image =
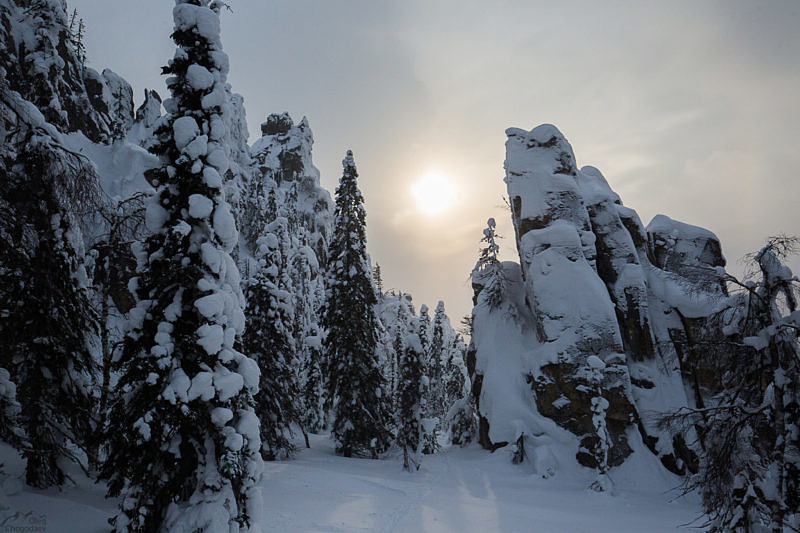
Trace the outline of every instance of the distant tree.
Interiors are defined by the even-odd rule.
[[[376,457],[388,447],[391,438],[390,431],[389,399],[386,390],[377,353],[377,320],[374,309],[376,301],[371,278],[371,271],[366,254],[365,213],[362,196],[357,185],[357,173],[352,153],[348,151],[343,163],[344,171],[336,192],[335,224],[329,250],[326,300],[322,316],[326,333],[324,344],[327,367],[327,391],[332,400],[335,417],[331,432],[336,441],[337,453],[349,457],[355,455]]]
[[[303,395],[304,399],[302,421],[303,426],[310,432],[319,432],[325,425],[324,398],[324,379],[320,362],[320,354],[314,354],[306,359],[304,368]],[[316,332],[315,338],[320,338],[319,333]]]
[[[379,298],[383,296],[384,289],[383,284],[380,265],[376,264],[373,271],[373,279]]]
[[[447,352],[447,359],[443,369],[442,382],[444,404],[448,408],[463,397],[466,392],[465,388],[467,381],[466,377],[467,375],[464,360],[464,353],[466,348],[459,334],[455,336]]]

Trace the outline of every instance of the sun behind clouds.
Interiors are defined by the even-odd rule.
[[[453,182],[438,172],[429,172],[412,185],[412,191],[415,201],[417,210],[425,214],[432,215],[441,213],[452,207],[455,203],[457,192],[456,188]]]

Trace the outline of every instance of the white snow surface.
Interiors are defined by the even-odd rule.
[[[380,460],[350,459],[335,456],[328,435],[310,435],[311,449],[305,449],[301,441],[297,459],[267,463],[260,487],[263,501],[259,523],[265,531],[286,533],[359,531],[403,533],[430,532],[503,532],[570,533],[673,532],[701,515],[697,496],[677,498],[673,489],[678,480],[660,470],[638,472],[636,463],[613,472],[615,487],[610,494],[588,490],[593,471],[544,479],[532,473],[528,465],[511,465],[508,447],[491,453],[474,446],[463,449],[445,447],[439,455],[423,457],[419,472],[402,472],[402,458],[393,456]],[[0,461],[6,465],[7,479],[0,478],[0,520],[15,513],[32,511],[46,521],[47,533],[98,533],[110,530],[106,521],[116,511],[117,499],[104,500],[105,485],[95,485],[79,472],[69,472],[77,482],[61,491],[25,489],[20,482],[24,477],[23,463],[10,447],[0,443]]]

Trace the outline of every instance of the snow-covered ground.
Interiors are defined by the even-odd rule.
[[[647,487],[624,482],[625,472],[621,471],[613,494],[596,493],[586,488],[592,477],[557,475],[550,479],[541,479],[524,467],[511,464],[508,451],[501,449],[492,454],[477,447],[447,449],[437,456],[423,458],[421,470],[411,473],[402,471],[400,459],[368,460],[336,457],[329,437],[311,435],[312,449],[301,449],[294,460],[267,463],[263,483],[264,515],[260,523],[270,532],[489,532],[583,533],[658,532],[674,531],[701,515],[699,503],[695,496],[679,498],[670,488],[678,479],[667,474],[649,476]],[[0,461],[11,479],[5,479],[3,493],[17,492],[0,498],[0,529],[4,519],[18,512],[44,524],[46,533],[97,532],[109,530],[106,520],[113,512],[117,502],[103,499],[103,489],[76,475],[77,486],[62,490],[36,491],[23,487],[12,478],[22,479],[22,463],[8,446],[0,445]]]

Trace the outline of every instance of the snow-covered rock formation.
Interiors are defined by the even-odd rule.
[[[297,228],[303,243],[313,250],[319,265],[324,269],[333,216],[331,194],[320,185],[320,175],[312,160],[313,135],[305,117],[296,125],[287,113],[270,115],[261,126],[262,136],[250,147],[255,167],[255,174],[248,196],[248,202],[267,201],[271,191],[275,193],[277,206],[281,206],[279,215],[286,217],[292,232]],[[254,204],[250,208],[256,211],[264,209]],[[245,231],[255,231],[256,228],[249,228]]]
[[[4,51],[0,56],[0,75],[11,90],[18,92],[22,98],[35,104],[46,120],[64,132],[81,131],[94,142],[108,142],[122,134],[133,121],[133,107],[131,87],[125,80],[110,70],[99,73],[85,66],[85,52],[82,41],[82,21],[68,15],[64,4],[59,0],[43,0],[36,2],[9,0],[0,3],[0,42]]]
[[[506,178],[520,264],[505,262],[506,281],[502,304],[496,310],[480,304],[477,295],[483,288],[480,274],[473,272],[475,298],[473,343],[470,352],[475,399],[479,409],[482,445],[493,449],[505,443],[528,444],[526,452],[542,474],[552,469],[552,449],[569,445],[579,463],[602,471],[623,463],[636,450],[648,448],[674,473],[697,470],[697,457],[690,445],[695,436],[661,429],[659,416],[686,406],[702,406],[703,398],[716,384],[707,362],[713,355],[698,342],[723,336],[720,326],[709,320],[716,302],[726,294],[722,278],[723,257],[719,240],[709,231],[658,215],[645,229],[635,211],[624,206],[597,168],[578,168],[570,145],[554,125],[542,125],[530,131],[507,129]]]

